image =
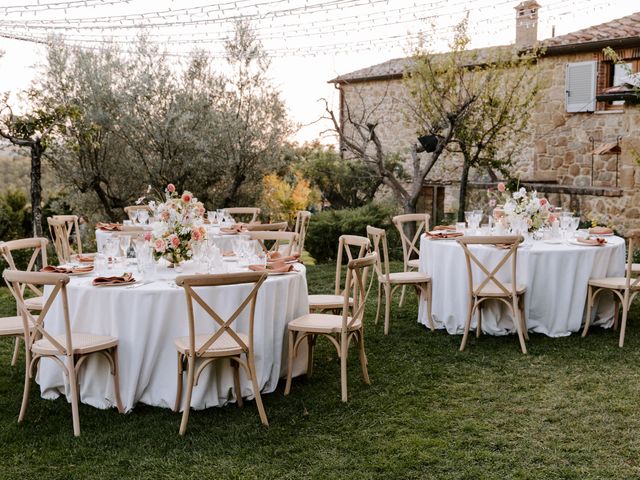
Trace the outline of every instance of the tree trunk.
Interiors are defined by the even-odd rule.
[[[470,164],[466,158],[465,159],[463,165],[461,178],[460,183],[459,197],[458,222],[462,222],[465,221],[464,213],[466,209],[468,179],[470,168]]]
[[[32,211],[32,228],[34,237],[42,237],[42,207],[41,164],[41,159],[44,149],[39,140],[38,140],[31,145],[31,181],[30,192]]]
[[[226,197],[223,202],[223,208],[228,208],[234,206],[237,201],[237,197],[238,191],[245,179],[245,174],[236,174],[233,182]]]
[[[119,220],[108,198],[106,192],[101,188],[99,179],[95,179],[92,183],[92,187],[99,199],[102,204],[106,214],[111,222],[116,222]]]

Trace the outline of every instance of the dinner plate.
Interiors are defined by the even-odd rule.
[[[614,233],[606,233],[602,234],[590,233],[590,235],[598,237],[607,237],[614,236]]]
[[[546,239],[548,240],[543,240],[544,243],[549,244],[562,244],[562,239]]]
[[[603,244],[588,244],[574,240],[569,240],[569,243],[573,245],[589,247],[599,247],[603,246],[607,244],[606,242]]]
[[[128,282],[112,283],[103,283],[96,285],[91,284],[93,285],[91,286],[98,287],[114,287],[129,286],[138,283],[138,282],[139,281],[136,280]]]

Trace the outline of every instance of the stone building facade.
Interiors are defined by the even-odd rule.
[[[531,129],[514,164],[514,173],[524,184],[545,194],[552,203],[578,212],[582,217],[613,225],[621,231],[640,227],[640,107],[635,94],[615,97],[604,95],[608,87],[625,80],[624,72],[603,54],[604,47],[611,47],[633,72],[640,72],[640,12],[614,21],[543,41],[544,52],[536,66],[541,88],[530,122]],[[340,110],[343,120],[348,108],[352,116],[367,111],[378,124],[376,130],[387,153],[408,159],[419,133],[404,112],[411,101],[401,79],[412,59],[400,58],[350,73],[332,80],[340,90]],[[457,158],[441,158],[425,181],[422,208],[439,217],[456,212],[461,161]],[[538,3],[528,0],[517,7],[517,28],[530,28],[537,20]],[[486,197],[478,193],[490,185],[482,172],[476,172],[471,187],[477,190],[470,198],[482,207]],[[530,29],[520,39],[531,39]],[[521,24],[523,8],[527,19]]]

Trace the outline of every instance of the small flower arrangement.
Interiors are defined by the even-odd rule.
[[[501,204],[505,215],[509,220],[516,218],[520,218],[527,221],[529,231],[534,231],[546,226],[550,226],[556,219],[554,213],[554,208],[545,197],[539,197],[535,190],[528,192],[524,187],[520,187],[517,191],[511,192],[507,189],[504,183],[498,183],[496,189],[489,189],[487,193],[490,199],[488,204],[492,207]]]
[[[151,239],[155,259],[164,258],[172,264],[177,265],[192,257],[192,242],[203,241],[206,237],[203,217],[205,210],[204,205],[195,198],[191,192],[185,191],[179,196],[174,185],[170,183],[165,190],[165,201],[157,204],[153,200],[149,205],[155,217]]]

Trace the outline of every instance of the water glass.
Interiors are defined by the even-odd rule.
[[[141,224],[146,224],[149,218],[149,212],[145,209],[142,209],[138,210],[138,216],[137,214],[138,222]]]
[[[131,236],[129,235],[120,235],[119,238],[119,245],[121,249],[124,253],[124,259],[128,258],[128,255],[131,244]]]
[[[94,271],[97,276],[102,276],[106,274],[108,270],[108,261],[105,255],[101,253],[97,253],[94,258]]]

